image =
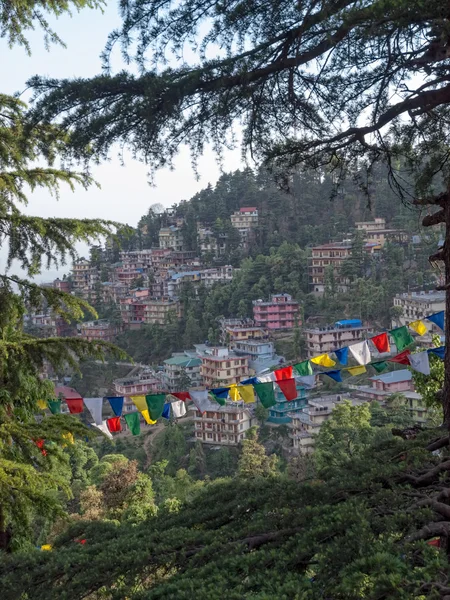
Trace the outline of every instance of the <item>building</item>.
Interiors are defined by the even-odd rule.
[[[165,293],[164,295],[170,298],[176,298],[180,296],[182,287],[187,283],[192,284],[195,286],[200,284],[201,280],[200,273],[199,271],[181,271],[183,272],[169,273],[167,280],[164,281],[164,289]]]
[[[183,251],[183,238],[181,229],[172,225],[168,227],[161,228],[159,232],[159,245],[161,249],[170,249],[176,251]]]
[[[253,313],[256,326],[262,327],[271,331],[276,330],[285,330],[292,329],[295,325],[297,320],[298,324],[301,325],[299,318],[299,303],[291,298],[293,297],[288,294],[272,295],[271,300],[267,301],[259,300],[253,301]]]
[[[405,231],[397,229],[390,229],[386,228],[386,222],[384,218],[375,218],[374,221],[360,222],[355,223],[357,230],[364,231],[366,241],[370,243],[375,243],[382,247],[388,241],[405,242],[409,238]]]
[[[197,408],[193,408],[194,432],[195,439],[208,444],[227,446],[235,446],[244,439],[245,433],[253,424],[252,412],[240,402],[228,402],[223,406],[219,406],[213,411],[207,411],[201,414]]]
[[[324,293],[325,289],[325,277],[327,269],[332,270],[336,287],[338,291],[343,292],[347,291],[349,280],[340,275],[340,269],[344,261],[351,256],[352,248],[352,242],[348,240],[346,241],[326,244],[312,248],[308,267],[310,284],[314,293]],[[373,254],[381,247],[375,243],[365,243],[365,249],[369,254]]]
[[[233,348],[236,343],[245,340],[263,340],[268,338],[268,330],[256,325],[254,321],[250,319],[234,319],[220,319],[221,337],[222,343],[226,344]]]
[[[446,291],[422,291],[420,292],[415,292],[399,294],[394,297],[394,307],[398,307],[399,314],[392,320],[392,326],[397,327],[402,326],[412,321],[420,319],[425,319],[428,315],[445,310],[445,301]],[[430,333],[442,334],[443,332],[435,325],[429,321],[423,321]]]
[[[100,281],[100,276],[97,268],[92,266],[88,260],[84,259],[81,259],[72,264],[72,288],[74,293],[86,299],[95,299],[95,290],[96,286]]]
[[[112,342],[122,329],[119,326],[111,324],[108,320],[104,319],[82,323],[79,326],[80,334],[82,338],[88,341],[93,341],[97,340],[101,341]]]
[[[173,315],[177,319],[181,317],[181,306],[179,302],[171,298],[162,298],[160,299],[146,299],[144,303],[144,322],[148,324],[164,324],[170,315]]]
[[[292,418],[292,413],[303,409],[307,404],[307,389],[300,383],[296,381],[296,387],[298,395],[296,399],[289,401],[287,401],[279,386],[275,386],[275,398],[278,403],[269,409],[269,414],[268,421],[275,424],[286,424],[291,422]]]
[[[308,357],[311,357],[325,353],[331,352],[339,348],[353,344],[366,339],[371,328],[363,325],[362,321],[358,319],[351,319],[335,322],[334,326],[310,328],[305,329],[306,342]]]
[[[200,278],[202,283],[207,287],[212,287],[216,283],[227,283],[233,280],[233,268],[230,264],[213,268],[205,269],[200,270]]]
[[[256,375],[268,370],[272,367],[279,364],[284,360],[282,356],[276,355],[273,342],[267,340],[247,339],[248,340],[237,341],[234,345],[234,352],[239,355],[241,354],[249,356],[249,369]]]
[[[70,293],[72,288],[71,280],[65,279],[60,280],[62,279],[56,278],[53,283],[53,287],[58,290],[66,293]]]
[[[204,386],[210,388],[227,386],[238,383],[243,380],[249,377],[249,357],[245,355],[239,355],[231,351],[226,347],[212,347],[205,345],[195,345],[196,351],[201,360],[200,372]]]
[[[117,379],[113,382],[115,391],[118,396],[124,396],[125,398],[124,411],[129,412],[135,410],[135,406],[129,396],[136,395],[143,395],[155,393],[162,388],[162,384],[153,371],[148,368],[144,368],[140,373],[123,378]]]
[[[164,380],[165,386],[168,391],[185,391],[186,387],[197,387],[201,386],[202,380],[200,372],[201,360],[195,353],[186,352],[182,353],[174,353],[171,358],[164,361]],[[183,383],[188,381],[188,383]]]
[[[258,211],[256,207],[243,207],[231,215],[230,219],[232,224],[239,232],[241,238],[241,242],[246,245],[248,241],[250,231],[258,226]]]
[[[33,326],[37,331],[35,335],[42,338],[57,337],[71,337],[76,336],[77,332],[76,327],[61,317],[53,314],[32,314],[27,321],[28,326]]]
[[[223,255],[226,250],[228,236],[224,233],[217,234],[208,228],[204,227],[198,227],[198,242],[201,253],[210,255],[214,258],[218,258]]]

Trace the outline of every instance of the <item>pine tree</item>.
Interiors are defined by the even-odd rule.
[[[237,473],[239,477],[249,479],[274,476],[277,472],[278,457],[276,455],[266,456],[265,447],[258,443],[258,438],[257,429],[254,427],[247,431],[247,436],[242,442],[242,452],[238,464],[238,469]]]

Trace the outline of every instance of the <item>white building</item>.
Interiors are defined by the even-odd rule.
[[[402,312],[400,316],[393,318],[392,323],[392,327],[397,327],[402,326],[412,321],[426,318],[428,315],[445,310],[445,291],[423,291],[419,292],[415,292],[399,294],[394,297],[394,307],[399,307]],[[430,332],[440,334],[444,333],[440,329],[430,322],[425,320],[424,323]]]
[[[243,207],[231,215],[231,222],[233,226],[239,231],[241,237],[241,241],[245,244],[247,242],[250,230],[258,226],[258,211],[256,207]]]
[[[208,411],[202,414],[195,408],[193,409],[194,431],[195,439],[208,444],[227,446],[235,446],[245,438],[245,432],[253,425],[253,418],[250,410],[243,405],[243,403],[227,402],[225,406],[217,405],[217,409],[213,411]]]
[[[159,245],[161,249],[171,249],[177,251],[183,251],[183,238],[181,229],[172,225],[172,226],[161,228],[159,232]]]

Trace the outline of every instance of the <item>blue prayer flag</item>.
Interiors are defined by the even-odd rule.
[[[110,404],[115,416],[118,417],[122,416],[123,407],[124,401],[124,397],[109,397],[107,398]]]
[[[241,381],[239,385],[253,385],[259,383],[259,381],[257,377],[252,377],[245,380]]]
[[[228,398],[229,388],[224,387],[222,388],[211,389],[212,394],[217,397],[222,399],[226,399]]]
[[[444,330],[444,321],[445,315],[444,311],[441,311],[434,314],[427,316],[426,319],[430,321],[436,325],[441,329]]]
[[[428,353],[432,353],[436,355],[442,360],[444,360],[445,352],[445,346],[440,346],[440,347],[428,349]]]
[[[342,382],[341,370],[332,370],[330,371],[320,373],[328,376],[337,382]]]
[[[163,408],[162,415],[160,415],[164,418],[169,419],[170,417],[170,411],[171,405],[170,403],[166,403]]]
[[[336,356],[339,362],[343,365],[347,365],[348,363],[348,354],[349,350],[348,347],[344,347],[334,351],[334,353]]]

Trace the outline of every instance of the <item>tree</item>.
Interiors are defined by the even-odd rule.
[[[194,447],[190,451],[189,458],[189,462],[188,473],[192,476],[200,479],[204,477],[206,473],[206,458],[203,446],[200,440],[196,440]]]
[[[242,451],[238,463],[237,475],[242,478],[249,479],[264,477],[271,477],[277,474],[278,457],[276,455],[266,456],[265,447],[258,443],[258,436],[256,427],[251,427],[246,434],[246,438],[242,442]]]

